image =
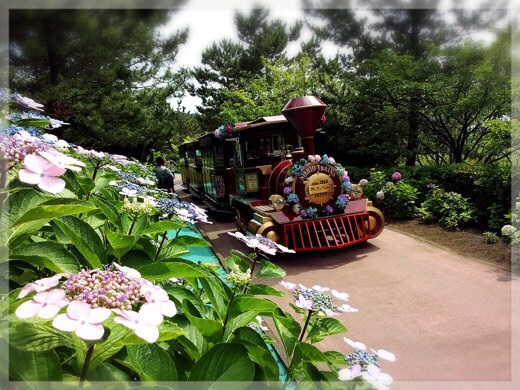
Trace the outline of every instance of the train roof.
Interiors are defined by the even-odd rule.
[[[253,121],[247,122],[239,122],[235,124],[234,131],[241,131],[252,128],[261,126],[267,124],[281,123],[288,122],[284,115],[277,115],[275,116],[267,116],[259,118]]]

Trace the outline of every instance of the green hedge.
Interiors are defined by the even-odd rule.
[[[461,164],[418,166],[411,167],[403,166],[377,169],[386,174],[389,180],[392,173],[398,171],[402,174],[402,178],[419,190],[418,202],[423,202],[429,190],[427,185],[434,184],[445,190],[455,192],[470,200],[477,210],[477,222],[479,226],[499,230],[508,220],[503,215],[510,213],[511,203],[511,165],[503,163],[486,165],[473,163],[461,163]],[[355,183],[364,178],[368,179],[370,175],[370,168],[346,167],[352,182]]]

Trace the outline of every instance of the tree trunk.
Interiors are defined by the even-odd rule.
[[[419,142],[419,118],[418,120],[419,112],[419,100],[416,91],[413,91],[410,101],[410,107],[408,119],[409,131],[407,141],[407,153],[406,166],[415,166],[417,155],[417,149]],[[419,60],[421,56],[419,45],[419,34],[424,10],[418,9],[410,9],[410,30],[409,34],[410,44],[410,54],[417,60]]]

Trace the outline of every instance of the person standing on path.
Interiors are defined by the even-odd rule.
[[[166,190],[169,192],[174,193],[174,175],[165,165],[166,162],[162,156],[158,156],[156,159],[156,166],[153,171],[158,181],[158,187]]]

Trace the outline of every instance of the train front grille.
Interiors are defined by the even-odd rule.
[[[359,213],[311,220],[307,220],[283,225],[285,242],[285,246],[296,251],[332,249],[339,248],[368,240],[371,237],[368,229],[368,219],[369,217],[367,213]]]

